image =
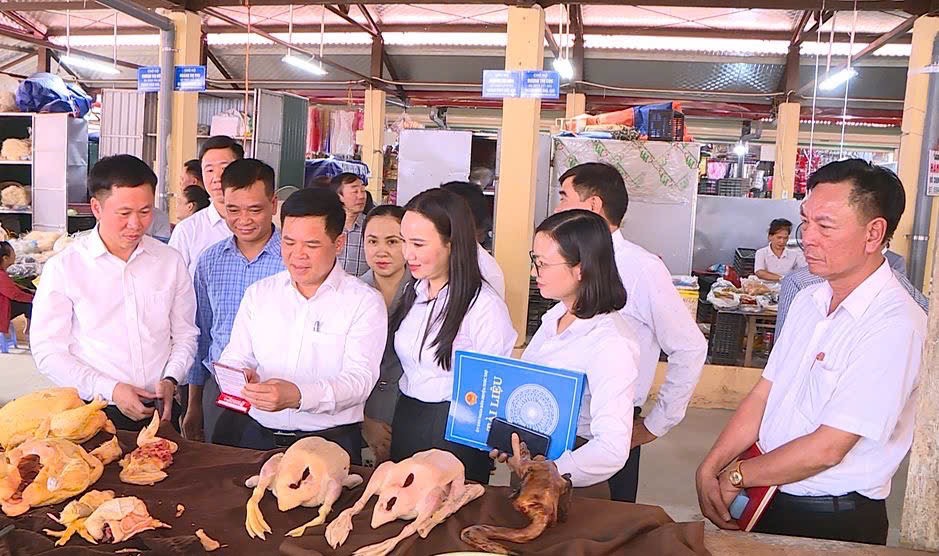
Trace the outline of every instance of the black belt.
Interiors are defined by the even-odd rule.
[[[852,492],[841,496],[798,496],[777,492],[772,504],[778,507],[796,509],[809,512],[830,513],[849,511],[854,511],[862,506],[873,504],[885,504],[884,500],[876,500],[868,498],[856,492]]]
[[[276,430],[270,429],[273,436],[275,447],[280,448],[291,447],[294,443],[303,438],[314,436],[322,437],[328,440],[346,435],[360,434],[361,430],[360,423],[343,425],[319,431],[292,431]]]

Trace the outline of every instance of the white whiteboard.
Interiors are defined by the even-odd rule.
[[[451,181],[466,181],[469,177],[472,139],[472,132],[466,131],[432,130],[418,130],[401,130],[399,144],[397,197],[397,204],[403,206],[415,196],[426,190],[438,187],[442,184]]]

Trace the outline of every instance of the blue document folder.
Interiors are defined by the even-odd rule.
[[[519,426],[548,435],[551,439],[547,459],[556,459],[567,450],[573,449],[576,437],[577,425],[585,383],[585,375],[581,372],[547,367],[514,359],[457,350],[455,355],[453,395],[445,436],[447,440],[483,450],[490,450],[486,443],[492,420],[497,417]]]

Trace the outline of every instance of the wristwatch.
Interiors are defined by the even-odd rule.
[[[738,460],[736,467],[728,473],[728,479],[732,486],[736,488],[743,488],[744,478],[741,469],[742,460]]]

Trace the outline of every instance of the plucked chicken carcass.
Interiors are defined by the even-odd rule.
[[[139,432],[137,440],[138,447],[119,462],[122,469],[119,477],[122,482],[138,485],[152,485],[166,478],[167,474],[164,470],[173,463],[173,455],[178,449],[178,444],[156,436],[159,428],[160,420],[158,413],[154,411],[151,423]]]
[[[372,475],[364,493],[354,506],[342,512],[326,529],[326,539],[334,549],[345,542],[352,528],[352,517],[361,512],[373,495],[378,494],[378,500],[374,508],[371,523],[373,529],[397,519],[413,520],[397,536],[380,543],[361,548],[355,552],[354,556],[383,556],[389,553],[403,540],[417,532],[424,539],[435,526],[470,502],[483,495],[485,487],[475,484],[465,484],[464,466],[452,453],[431,448],[398,463],[388,462],[382,463]]]
[[[64,546],[70,539],[76,533],[89,542],[95,544],[96,540],[89,534],[85,526],[86,519],[99,507],[105,502],[114,499],[114,492],[93,490],[86,493],[82,497],[67,504],[58,517],[48,514],[51,519],[67,528],[62,531],[44,530],[45,534],[58,539],[54,546]]]
[[[80,446],[70,441],[61,439],[28,440],[11,451],[4,454],[5,463],[0,468],[0,507],[7,516],[18,516],[35,507],[55,504],[69,499],[83,492],[101,477],[104,465],[102,461],[87,452]]]
[[[0,446],[5,450],[9,450],[32,438],[59,438],[81,443],[90,439],[103,429],[114,435],[115,429],[102,410],[108,405],[105,401],[98,399],[88,404],[83,403],[75,388],[53,388],[34,392],[16,399],[0,408]]]
[[[272,456],[262,467],[260,474],[249,478],[245,484],[254,490],[246,505],[246,530],[252,538],[259,537],[263,540],[271,530],[260,511],[259,504],[266,490],[270,489],[277,499],[279,511],[288,511],[299,506],[320,508],[317,518],[287,533],[288,536],[301,537],[306,528],[323,524],[341,494],[343,487],[354,488],[362,483],[362,477],[349,473],[350,458],[347,452],[337,444],[317,437],[308,437],[301,439],[288,448],[285,453]]]
[[[106,501],[96,508],[85,521],[84,525],[88,533],[96,542],[113,543],[119,543],[127,540],[138,533],[159,528],[170,528],[170,526],[152,517],[143,501],[135,497],[123,497]]]
[[[479,550],[491,553],[513,555],[518,553],[509,549],[494,541],[501,540],[517,543],[526,543],[540,536],[548,527],[552,527],[559,521],[565,521],[572,493],[572,486],[569,475],[560,475],[554,462],[546,460],[541,454],[532,459],[526,445],[520,442],[517,434],[512,434],[513,455],[507,462],[510,468],[521,480],[521,487],[511,495],[513,507],[531,521],[527,527],[516,529],[487,525],[470,526],[462,530],[461,537],[464,541]]]

